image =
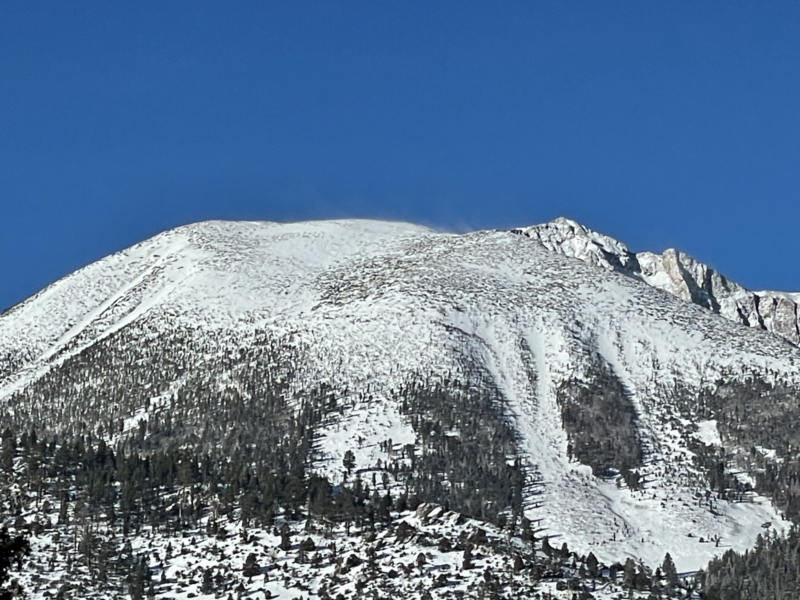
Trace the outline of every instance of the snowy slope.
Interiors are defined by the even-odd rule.
[[[722,376],[800,382],[800,349],[777,337],[743,327],[654,287],[661,270],[637,279],[605,266],[616,259],[624,270],[632,259],[618,242],[592,234],[588,241],[578,235],[552,244],[539,235],[492,231],[453,235],[407,224],[356,220],[286,224],[207,222],[172,230],[76,272],[0,317],[0,398],[7,398],[81,351],[127,327],[146,326],[149,331],[167,332],[179,327],[226,333],[228,340],[245,339],[259,328],[305,348],[297,393],[323,380],[351,401],[343,417],[325,422],[315,456],[314,469],[340,479],[342,456],[356,438],[363,438],[355,451],[357,468],[373,467],[384,454],[378,445],[388,438],[401,445],[415,441],[416,432],[402,415],[392,392],[417,373],[442,380],[476,363],[502,392],[505,411],[519,438],[519,449],[531,471],[541,476],[541,489],[528,497],[526,514],[557,540],[609,563],[631,555],[656,565],[669,550],[680,570],[693,570],[724,549],[750,547],[766,521],[781,529],[785,523],[765,498],[749,503],[701,503],[705,485],[686,445],[697,426],[672,403],[668,390],[680,385],[699,390]],[[644,451],[641,472],[646,483],[639,492],[594,476],[588,467],[570,460],[556,393],[562,382],[588,380],[599,356],[623,384],[636,411],[636,429]],[[705,541],[720,538],[719,546]]]
[[[547,248],[595,265],[633,277],[685,300],[705,307],[731,320],[747,326],[767,330],[784,338],[800,346],[800,294],[769,291],[752,292],[689,256],[674,249],[668,249],[659,255],[651,252],[631,253],[623,243],[593,231],[569,219],[560,218],[548,223],[515,230],[518,233],[539,241]]]

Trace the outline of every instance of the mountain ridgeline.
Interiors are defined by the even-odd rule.
[[[533,228],[452,235],[400,223],[341,221],[286,224],[206,222],[169,231],[70,275],[0,316],[0,428],[2,432],[0,517],[13,533],[31,532],[34,552],[18,583],[36,596],[89,597],[113,591],[130,595],[222,597],[227,593],[289,595],[290,579],[321,597],[418,588],[427,577],[440,582],[426,592],[430,598],[523,593],[577,593],[602,598],[623,587],[633,594],[686,594],[698,589],[715,598],[777,598],[798,583],[790,553],[800,518],[800,439],[793,424],[800,418],[800,351],[786,322],[759,312],[761,327],[726,314],[728,304],[744,307],[745,291],[730,284],[684,298],[620,244],[565,220]],[[211,566],[169,540],[213,544],[234,563],[238,552],[218,548],[236,539],[253,548],[231,572]],[[419,553],[413,572],[405,573],[387,549],[385,538]],[[367,543],[372,553],[348,560],[334,548]],[[459,553],[458,577],[445,576],[442,566],[453,551]],[[760,596],[734,585],[744,572]],[[479,582],[471,580],[475,560],[485,565]],[[508,575],[488,572],[507,559]],[[746,565],[761,564],[763,585]],[[768,572],[783,571],[779,584],[769,583]],[[331,559],[314,552],[324,541]]]
[[[513,230],[518,234],[538,240],[548,248],[583,261],[640,280],[685,300],[699,305],[742,325],[769,331],[786,339],[795,345],[800,345],[800,295],[770,291],[752,292],[689,256],[674,249],[669,249],[658,255],[651,252],[634,253],[618,241],[595,232],[569,219],[559,218],[552,222],[527,228]]]

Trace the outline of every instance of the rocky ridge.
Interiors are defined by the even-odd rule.
[[[765,330],[780,336],[796,345],[800,345],[800,294],[766,291],[750,291],[706,265],[675,249],[667,249],[661,254],[646,252],[632,253],[623,243],[594,231],[574,221],[562,217],[548,223],[514,230],[515,232],[540,242],[547,248],[595,265],[638,279],[684,300],[704,307],[729,319],[749,327]]]

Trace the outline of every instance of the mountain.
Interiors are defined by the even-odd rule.
[[[696,571],[728,549],[746,551],[764,531],[783,532],[800,514],[795,420],[800,416],[800,351],[786,315],[796,296],[754,295],[680,253],[632,254],[620,243],[564,219],[511,231],[485,231],[456,235],[407,224],[357,220],[297,223],[206,222],[171,230],[75,272],[0,316],[0,396],[8,496],[0,513],[42,523],[75,541],[90,539],[92,519],[102,520],[105,543],[136,533],[126,569],[148,562],[167,579],[154,593],[161,595],[183,568],[164,566],[164,549],[174,532],[218,531],[221,514],[254,532],[254,549],[269,546],[269,523],[286,525],[297,536],[302,518],[341,524],[340,543],[360,547],[349,535],[352,520],[379,546],[374,516],[382,509],[390,532],[401,521],[414,528],[413,552],[426,553],[418,576],[433,577],[443,556],[426,549],[426,535],[457,538],[483,527],[491,539],[508,541],[526,561],[553,560],[543,543],[568,547],[562,558],[576,575],[589,555],[609,566],[632,559],[655,569],[669,552],[678,572]],[[402,512],[437,505],[448,533],[422,534],[429,513]],[[326,585],[356,590],[337,565]],[[25,586],[40,593],[56,584],[28,576]],[[39,548],[60,557],[59,543],[48,536]],[[103,585],[87,574],[81,598]],[[93,568],[89,553],[62,563]],[[273,593],[295,597],[287,582]],[[464,570],[463,589],[469,591],[472,571]],[[87,527],[82,538],[68,524]],[[290,556],[272,553],[275,565]],[[457,589],[452,582],[433,595]]]
[[[621,242],[593,231],[569,219],[559,218],[549,223],[515,230],[515,232],[539,241],[547,248],[598,266],[638,279],[687,301],[700,305],[731,320],[750,327],[766,330],[785,338],[796,345],[800,345],[800,293],[790,293],[763,291],[752,292],[685,254],[674,249],[668,249],[660,255],[649,252],[632,253]]]

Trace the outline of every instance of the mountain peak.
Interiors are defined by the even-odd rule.
[[[683,252],[670,248],[659,254],[648,252],[633,253],[621,242],[592,230],[570,219],[559,217],[551,222],[511,231],[538,241],[548,249],[599,267],[637,279],[689,302],[699,305],[742,325],[768,331],[782,337],[795,345],[800,345],[800,294],[764,291],[752,292]]]
[[[81,518],[101,518],[109,545],[129,541],[176,577],[195,579],[192,595],[207,595],[223,558],[207,554],[229,539],[225,528],[240,522],[242,543],[223,554],[236,558],[236,572],[249,579],[267,552],[273,527],[281,527],[270,564],[280,555],[317,596],[356,591],[356,560],[316,562],[334,576],[324,584],[304,566],[314,559],[288,540],[290,533],[356,553],[385,541],[403,549],[373,553],[373,580],[385,555],[416,557],[421,578],[428,560],[439,577],[460,563],[459,586],[472,587],[477,573],[504,572],[513,554],[539,566],[551,560],[550,540],[569,548],[556,554],[564,564],[590,554],[609,566],[630,556],[655,568],[669,551],[679,571],[697,570],[729,548],[741,552],[752,548],[765,527],[780,533],[800,519],[796,461],[800,349],[762,331],[722,318],[731,301],[742,307],[750,293],[677,251],[632,254],[623,243],[564,218],[524,229],[454,235],[406,223],[349,220],[294,223],[207,221],[173,229],[75,272],[0,317],[0,430],[4,431],[0,467],[23,492],[4,505],[70,541]],[[285,568],[266,582],[281,598],[293,595]],[[161,551],[176,543],[176,531],[191,532],[193,542],[172,556]],[[184,560],[202,553],[204,592]],[[781,331],[765,318],[769,296],[752,299],[765,330]],[[76,546],[53,534],[46,557]],[[23,581],[37,590],[56,584],[38,574]],[[61,482],[44,479],[51,466],[61,470]],[[33,459],[13,455],[17,441]],[[490,564],[488,538],[499,542]],[[350,535],[354,519],[365,539]],[[597,598],[614,598],[609,586]],[[239,588],[254,591],[256,578]],[[479,534],[476,523],[493,523]],[[157,593],[172,591],[169,579]],[[773,300],[791,305],[791,295]]]
[[[208,221],[172,230],[91,265],[55,284],[0,319],[0,399],[14,406],[13,420],[52,434],[89,427],[96,438],[155,446],[176,406],[184,406],[181,443],[190,444],[214,415],[220,398],[245,398],[248,407],[279,396],[290,413],[328,389],[338,400],[314,409],[320,415],[339,408],[314,426],[314,446],[301,460],[336,484],[346,449],[363,469],[386,468],[385,439],[404,446],[423,444],[417,452],[435,480],[443,471],[434,460],[439,444],[472,450],[459,464],[480,464],[505,478],[507,457],[517,455],[544,502],[528,516],[585,554],[590,551],[609,559],[632,552],[654,564],[678,541],[682,567],[699,566],[718,551],[686,537],[683,518],[694,519],[705,536],[720,535],[742,550],[755,540],[751,520],[781,522],[769,506],[753,507],[746,513],[732,503],[710,512],[702,505],[685,508],[669,498],[696,493],[695,467],[684,465],[679,475],[665,473],[661,465],[677,460],[676,439],[692,439],[690,405],[679,404],[676,388],[699,394],[705,381],[749,375],[771,382],[800,380],[800,351],[764,333],[743,328],[643,284],[642,256],[629,253],[623,244],[565,219],[514,233],[443,234],[410,224],[373,221],[328,221],[288,223]],[[652,537],[648,508],[656,491],[675,522],[666,518]],[[479,422],[489,423],[497,439],[475,448],[467,438]],[[230,431],[250,431],[251,423],[241,423],[204,442],[207,448],[228,448]],[[494,515],[511,492],[501,482],[480,492],[493,495]],[[648,477],[648,495],[614,483],[611,477],[627,477],[633,487],[638,476]],[[459,486],[422,478],[435,489],[452,489],[448,502],[466,502]],[[151,436],[138,441],[131,437],[143,419]],[[684,421],[665,421],[668,411],[683,411]],[[97,421],[85,419],[88,407],[104,411]],[[612,421],[593,417],[599,410],[616,414]],[[265,372],[274,373],[273,387],[263,388]],[[482,502],[470,499],[463,509],[477,511]],[[587,519],[599,524],[594,534],[586,533]],[[386,470],[391,486],[406,485]]]
[[[552,221],[512,231],[538,241],[544,245],[547,249],[559,252],[590,263],[608,268],[614,265],[624,266],[628,263],[630,254],[626,245],[615,239],[597,232],[573,220],[563,217],[558,217]]]

